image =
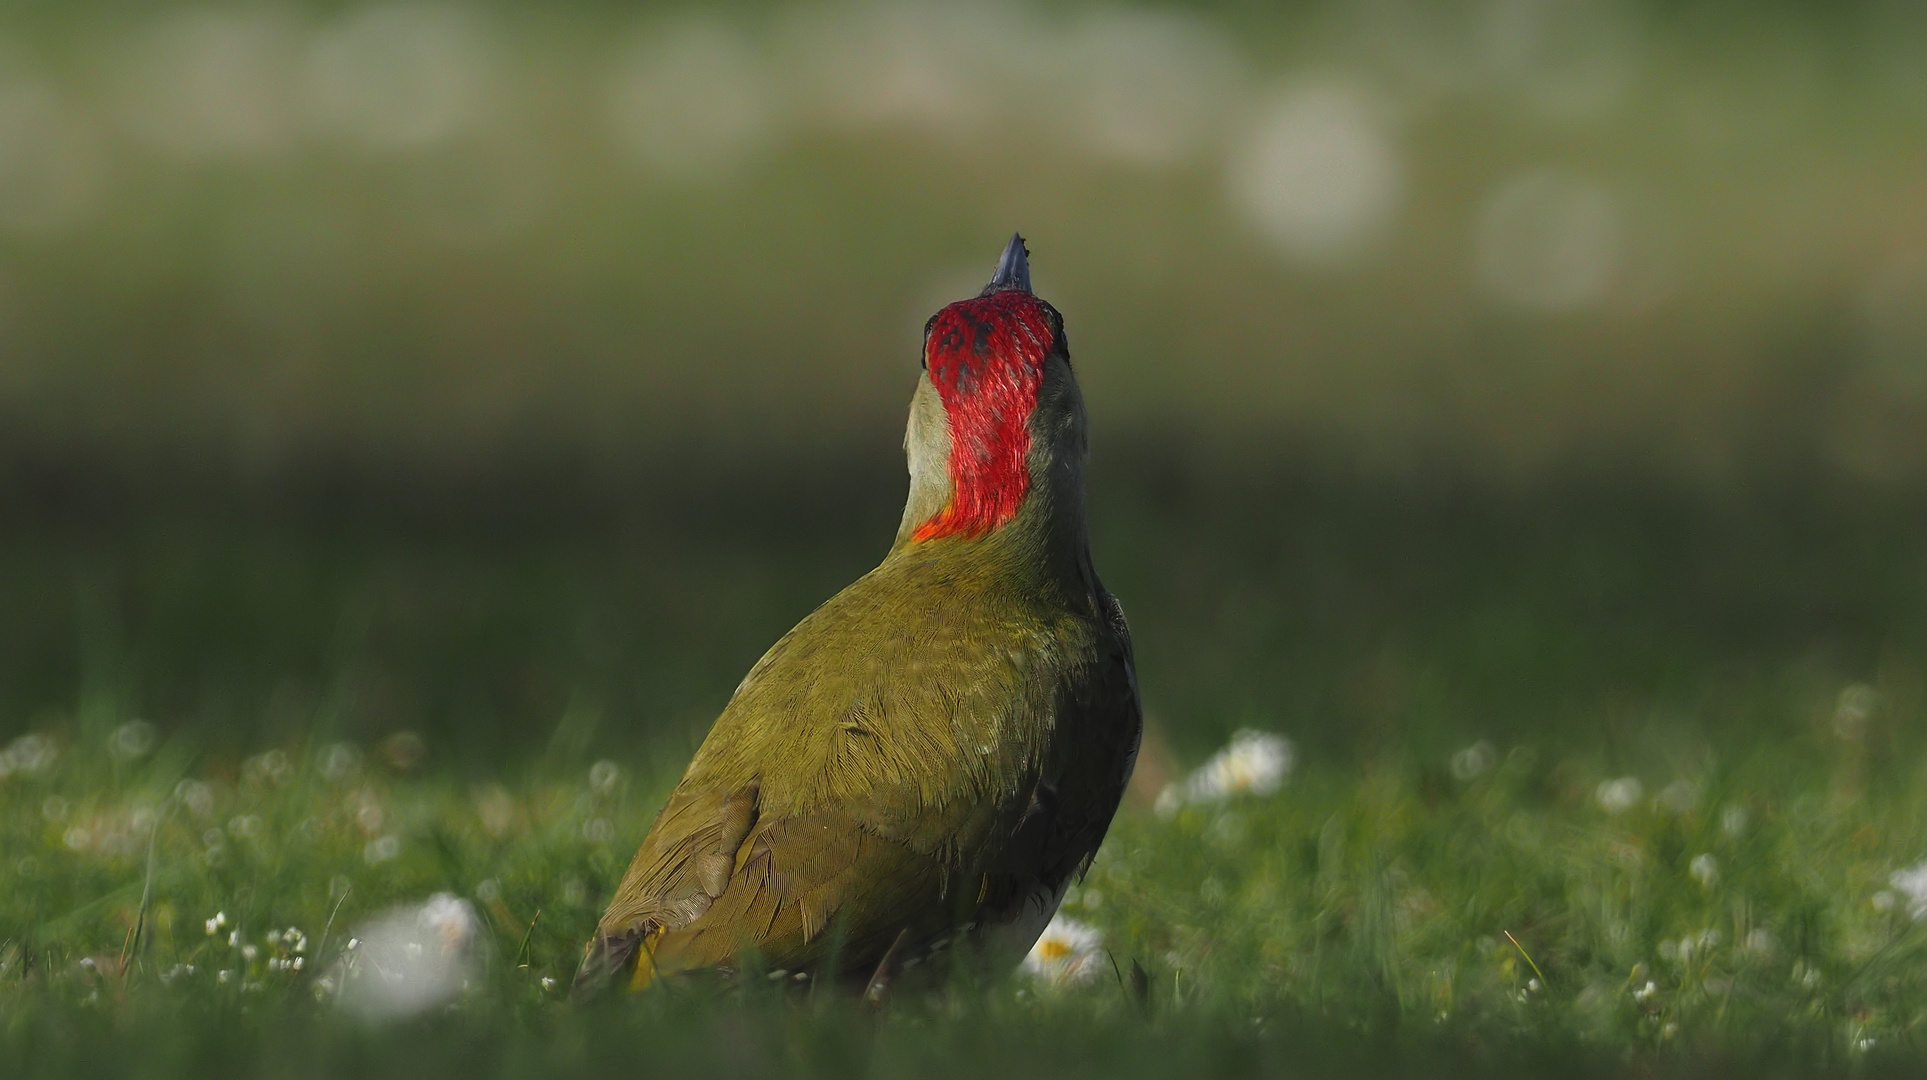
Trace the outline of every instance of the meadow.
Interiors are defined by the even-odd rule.
[[[1155,735],[1113,835],[1064,912],[1103,935],[1094,963],[1075,980],[1011,977],[903,995],[878,1016],[833,993],[700,987],[575,1005],[567,981],[601,904],[732,676],[885,532],[862,514],[758,561],[758,543],[584,525],[519,531],[452,517],[335,513],[332,538],[267,520],[169,518],[166,544],[138,540],[157,526],[136,512],[39,570],[67,585],[70,611],[110,579],[119,626],[67,625],[83,694],[8,745],[0,788],[1,1051],[7,1075],[579,1075],[619,1068],[825,1075],[1146,1075],[1154,1073],[1529,1075],[1878,1074],[1917,1062],[1927,1013],[1927,885],[1905,873],[1927,856],[1911,533],[1905,504],[1764,498],[1709,514],[1705,497],[1585,483],[1527,493],[1342,478],[1203,490],[1153,481],[1143,465],[1098,474],[1095,544],[1135,619]],[[281,689],[260,724],[157,729],[126,703],[186,694],[164,678],[183,634],[246,688],[245,654],[282,675],[301,667],[253,628],[279,605],[353,611],[374,583],[408,603],[361,611],[363,644],[342,644],[337,626],[302,642],[370,686],[406,681],[420,693],[414,730],[373,729],[353,688]],[[469,986],[420,1016],[372,1017],[340,989],[348,942],[383,911],[444,892],[467,901],[476,918]],[[605,628],[615,665],[686,708],[633,709],[590,660],[539,730],[480,730],[466,751],[460,718],[511,709],[547,671],[542,640],[569,620]],[[1186,789],[1186,776],[1241,728],[1291,740],[1276,790]],[[210,622],[205,588],[149,589],[150,582],[262,575],[223,560],[236,544],[264,553],[274,532],[287,591],[257,589]],[[508,639],[449,668],[447,633],[469,624]],[[1256,628],[1240,596],[1297,597]],[[654,637],[656,620],[686,618],[687,634]],[[1228,541],[1211,506],[1240,508]]]

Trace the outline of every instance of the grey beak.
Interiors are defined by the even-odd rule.
[[[1027,293],[1031,292],[1031,285],[1027,250],[1023,237],[1014,233],[999,261],[992,278],[981,294],[986,296],[992,293],[1009,289],[1018,289]]]

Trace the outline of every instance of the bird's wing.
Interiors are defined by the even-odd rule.
[[[944,901],[949,870],[940,856],[885,837],[849,813],[832,810],[809,816],[778,819],[756,829],[745,849],[742,864],[714,906],[684,928],[665,932],[654,943],[650,960],[656,970],[668,972],[730,965],[745,949],[753,949],[772,965],[830,973],[867,972],[902,930],[918,940],[951,925]]]
[[[672,795],[637,852],[601,924],[576,979],[577,988],[590,989],[633,964],[637,955],[667,928],[684,925],[701,916],[725,890],[736,865],[736,855],[756,821],[758,790],[752,783],[727,793],[684,783]]]
[[[845,807],[826,807],[808,814],[758,818],[752,806],[746,815],[726,800],[702,818],[704,799],[673,798],[642,848],[600,926],[576,982],[588,990],[625,971],[637,987],[664,973],[730,965],[744,950],[754,950],[775,967],[864,971],[905,931],[918,943],[945,931],[979,899],[979,881],[962,881],[955,854],[973,845],[927,843],[930,829],[901,830],[876,815]],[[988,805],[965,815],[982,821],[996,814]],[[979,832],[971,824],[956,825],[963,832]]]

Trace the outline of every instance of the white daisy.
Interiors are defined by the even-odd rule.
[[[1889,879],[1891,886],[1905,897],[1909,914],[1917,920],[1927,918],[1927,860],[1909,868],[1893,872]]]
[[[1157,799],[1156,810],[1167,817],[1182,805],[1222,801],[1241,794],[1268,795],[1279,789],[1295,765],[1295,749],[1290,740],[1280,735],[1246,729],[1235,732],[1230,743],[1182,781],[1167,786]]]
[[[1102,934],[1094,927],[1059,913],[1055,915],[1022,962],[1021,969],[1027,975],[1052,986],[1063,987],[1087,982],[1098,973],[1100,962],[1098,958],[1102,943]]]
[[[341,966],[341,997],[343,1004],[370,1020],[405,1018],[453,1000],[479,975],[480,921],[468,901],[441,892],[422,904],[397,907],[358,927],[349,944],[350,955]]]

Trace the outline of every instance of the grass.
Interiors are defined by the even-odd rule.
[[[495,783],[409,772],[410,743],[293,745],[214,769],[177,743],[148,748],[148,729],[125,725],[95,740],[19,742],[0,792],[0,1069],[8,1075],[372,1074],[577,1074],[620,1066],[841,1075],[864,1062],[877,1075],[1123,1074],[1202,1069],[1312,1075],[1324,1067],[1410,1072],[1691,1072],[1746,1061],[1792,1075],[1903,1062],[1927,1046],[1927,943],[1888,878],[1927,851],[1927,769],[1879,765],[1868,745],[1902,724],[1869,690],[1843,697],[1837,735],[1713,762],[1658,792],[1637,792],[1587,758],[1476,744],[1445,762],[1386,762],[1361,770],[1307,763],[1277,792],[1155,813],[1134,801],[1066,911],[1101,928],[1119,974],[1059,989],[1013,978],[900,1001],[876,1020],[831,997],[687,991],[577,1007],[564,994],[581,943],[670,779],[540,760]],[[354,925],[387,907],[447,889],[472,899],[482,920],[487,976],[451,1010],[390,1028],[370,1028],[335,1010],[322,984]],[[263,936],[290,926],[312,941],[300,971],[269,966],[293,953]],[[1150,976],[1144,1002],[1124,988],[1133,961]]]
[[[1191,480],[1118,454],[1095,479],[1093,527],[1101,566],[1132,612],[1156,732],[1136,791],[1067,913],[1102,930],[1109,952],[1095,981],[1057,990],[1013,978],[900,999],[880,1018],[833,997],[691,990],[577,1007],[561,994],[596,914],[716,702],[769,638],[850,575],[886,528],[883,469],[846,491],[717,489],[681,500],[641,490],[524,498],[514,486],[441,504],[363,485],[355,499],[211,510],[161,490],[159,508],[101,499],[85,518],[23,501],[1,540],[7,774],[0,778],[0,1076],[569,1075],[636,1070],[802,1075],[1333,1075],[1871,1075],[1918,1060],[1927,1013],[1927,940],[1890,877],[1927,856],[1916,502],[1823,490],[1705,497],[1584,481],[1508,492],[1437,482]],[[449,1011],[370,1027],[318,992],[355,929],[384,910],[446,890],[475,904],[487,962],[478,984]],[[1279,792],[1155,813],[1154,796],[1243,724],[1293,737],[1299,766]],[[295,954],[264,936],[292,926],[309,940],[299,971],[272,965]],[[648,527],[603,515],[605,504],[650,506]],[[1148,1001],[1126,990],[1134,963],[1147,973]]]

